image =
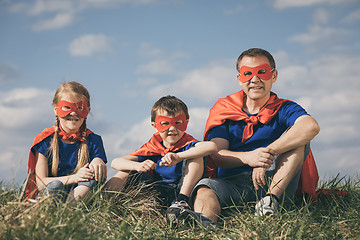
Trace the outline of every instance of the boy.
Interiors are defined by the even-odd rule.
[[[193,188],[203,175],[204,166],[203,157],[216,152],[217,151],[216,144],[210,141],[200,142],[185,132],[189,119],[188,109],[184,102],[173,96],[166,96],[159,99],[154,105],[151,112],[151,124],[157,131],[148,142],[135,152],[130,154],[113,160],[110,166],[119,171],[113,178],[109,180],[105,187],[107,189],[120,191],[123,187],[131,170],[142,174],[141,179],[146,178],[152,182],[155,188],[160,194],[167,206],[172,202],[166,213],[167,222],[175,223],[179,212],[186,209],[190,209],[189,202],[189,197]]]

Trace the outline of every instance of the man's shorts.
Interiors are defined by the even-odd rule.
[[[271,182],[271,180],[276,170],[268,170],[265,177],[266,185],[258,190],[257,191],[253,185],[252,176],[252,172],[244,172],[233,176],[217,179],[204,178],[199,181],[195,187],[191,195],[191,200],[193,202],[198,189],[205,186],[213,190],[217,196],[219,200],[221,207],[230,206],[241,206],[248,202],[257,201],[261,199],[266,193]],[[289,184],[285,192],[283,195],[290,199],[294,197],[298,184],[301,173],[301,168]],[[310,146],[308,143],[305,148],[304,156],[308,156]],[[304,161],[307,158],[304,157]]]

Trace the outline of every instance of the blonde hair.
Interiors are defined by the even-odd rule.
[[[81,84],[77,82],[72,81],[70,82],[66,82],[60,85],[56,91],[54,95],[52,105],[57,106],[61,98],[64,93],[72,93],[78,96],[84,100],[88,102],[88,107],[90,107],[90,96],[88,90]],[[56,116],[55,131],[49,150],[52,155],[52,165],[51,170],[52,176],[57,176],[57,172],[59,161],[59,144],[58,135],[60,123],[58,116]],[[81,136],[83,140],[80,144],[78,152],[78,162],[76,167],[73,173],[75,173],[88,162],[89,155],[88,146],[86,138],[86,118],[83,123],[79,130],[81,132]]]

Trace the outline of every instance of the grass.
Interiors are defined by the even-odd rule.
[[[230,207],[224,211],[219,222],[219,228],[215,230],[206,229],[194,223],[184,223],[172,228],[168,226],[164,218],[164,208],[160,206],[150,192],[132,189],[120,194],[105,194],[99,190],[86,202],[80,202],[76,205],[61,202],[51,197],[35,203],[18,202],[20,187],[5,188],[0,182],[0,239],[360,239],[360,190],[359,179],[340,179],[336,177],[319,185],[320,188],[334,188],[349,192],[347,196],[339,198],[329,198],[320,194],[318,204],[311,203],[304,198],[298,199],[292,204],[281,208],[281,213],[277,216],[258,217],[254,216],[254,204],[251,203],[242,207]]]

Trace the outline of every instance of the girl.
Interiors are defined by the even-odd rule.
[[[106,179],[107,170],[105,164],[107,161],[101,137],[91,132],[86,126],[86,119],[90,109],[90,96],[86,88],[78,82],[65,82],[58,87],[53,99],[53,105],[56,118],[55,126],[46,129],[36,136],[30,152],[28,167],[28,172],[29,180],[26,186],[26,198],[31,199],[37,196],[38,191],[49,194],[58,192],[65,193],[64,198],[68,193],[70,198],[77,200],[86,196],[94,186],[96,182],[100,182]]]

